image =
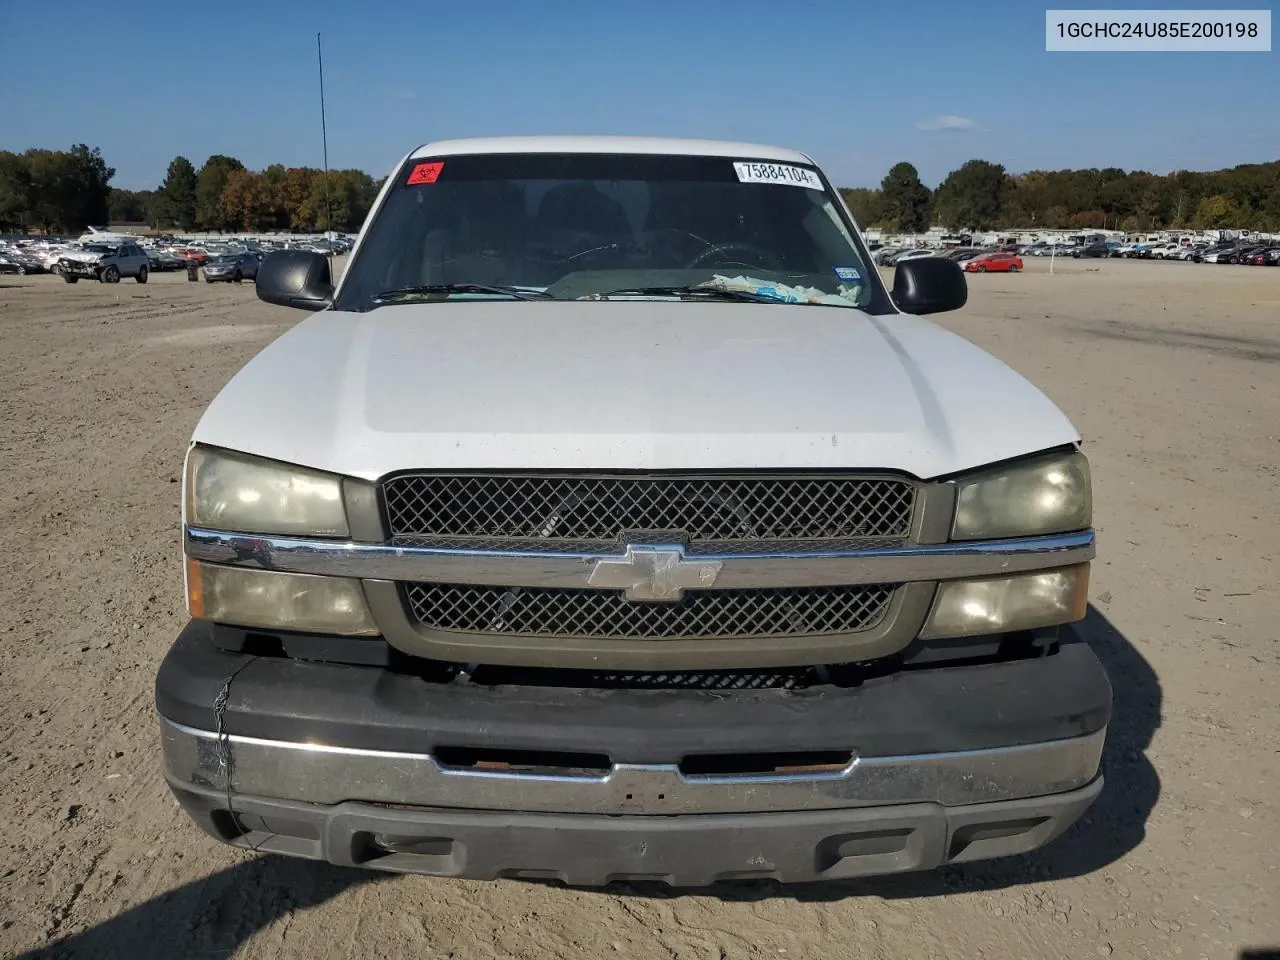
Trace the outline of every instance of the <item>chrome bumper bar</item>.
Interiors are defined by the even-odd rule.
[[[1097,776],[1106,728],[1085,736],[1030,745],[906,756],[855,757],[846,767],[832,771],[760,775],[686,776],[673,764],[618,764],[598,775],[552,775],[446,768],[428,754],[393,752],[219,735],[160,719],[166,777],[175,787],[192,786],[257,797],[330,805],[346,801],[475,810],[599,814],[662,815],[846,809],[924,802],[953,806],[1045,796],[1070,791],[1090,783]]]
[[[195,560],[288,572],[377,580],[431,582],[504,586],[617,589],[591,576],[599,560],[623,559],[627,554],[524,552],[418,547],[345,541],[247,535],[188,527],[185,539],[185,553]],[[807,587],[916,582],[1000,576],[1090,561],[1096,553],[1092,530],[1068,534],[1003,540],[834,551],[694,555],[688,559],[719,566],[713,585],[716,590],[785,587]]]

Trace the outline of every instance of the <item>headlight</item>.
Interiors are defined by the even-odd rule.
[[[345,537],[349,532],[342,497],[340,478],[331,474],[226,451],[196,447],[188,454],[186,484],[187,523],[194,526],[234,532]]]
[[[360,636],[374,635],[378,632],[358,581],[344,578],[286,573],[214,565],[187,560],[188,611],[192,617],[239,626]]]
[[[939,585],[932,610],[919,636],[923,639],[952,638],[1023,630],[1080,620],[1086,613],[1089,568],[1087,564],[1004,578],[945,582]]]
[[[1091,478],[1087,459],[1079,451],[1007,466],[958,483],[956,509],[951,538],[956,540],[993,539],[1047,534],[1087,529],[1092,523]]]

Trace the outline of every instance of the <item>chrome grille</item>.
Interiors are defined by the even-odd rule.
[[[586,589],[518,588],[431,583],[403,584],[409,611],[419,624],[431,629],[504,635],[554,638],[629,639],[701,639],[854,634],[871,629],[882,621],[897,585],[704,591],[691,591],[679,602],[630,602],[620,592]]]
[[[909,538],[916,486],[902,479],[834,476],[593,476],[405,475],[384,482],[383,495],[391,535],[397,542],[428,545],[518,549],[524,547],[610,550],[621,542],[686,541],[691,552],[755,546],[766,549],[797,542],[836,541],[850,545],[900,544]]]

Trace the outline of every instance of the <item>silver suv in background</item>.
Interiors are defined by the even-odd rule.
[[[80,279],[94,279],[106,283],[117,283],[125,276],[134,277],[138,283],[146,283],[149,275],[149,257],[138,244],[125,242],[120,244],[90,243],[66,251],[59,259],[57,271],[67,283],[76,283]]]
[[[256,279],[259,265],[266,254],[259,252],[242,252],[228,254],[207,260],[203,268],[205,280],[210,283],[217,281],[227,281],[239,283],[244,279]]]

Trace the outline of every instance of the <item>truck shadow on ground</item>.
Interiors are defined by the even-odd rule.
[[[171,960],[189,957],[230,957],[255,934],[295,912],[324,904],[350,889],[391,879],[389,874],[274,856],[266,856],[248,860],[161,894],[88,929],[19,956],[17,960]]]
[[[780,898],[817,903],[863,897],[914,898],[996,889],[1085,875],[1105,867],[1138,846],[1145,836],[1145,824],[1161,792],[1157,772],[1144,754],[1160,724],[1162,696],[1158,679],[1147,661],[1093,606],[1078,628],[1105,665],[1114,689],[1114,712],[1102,761],[1107,783],[1099,800],[1073,828],[1044,850],[1032,854],[918,874],[795,885],[750,881],[721,884],[700,890],[673,890],[660,885],[621,883],[595,892],[664,899],[696,894],[730,902]],[[80,933],[23,955],[20,960],[75,958],[145,960],[183,956],[229,956],[254,934],[296,911],[322,904],[359,885],[392,880],[392,875],[268,855],[243,862],[153,898]]]

